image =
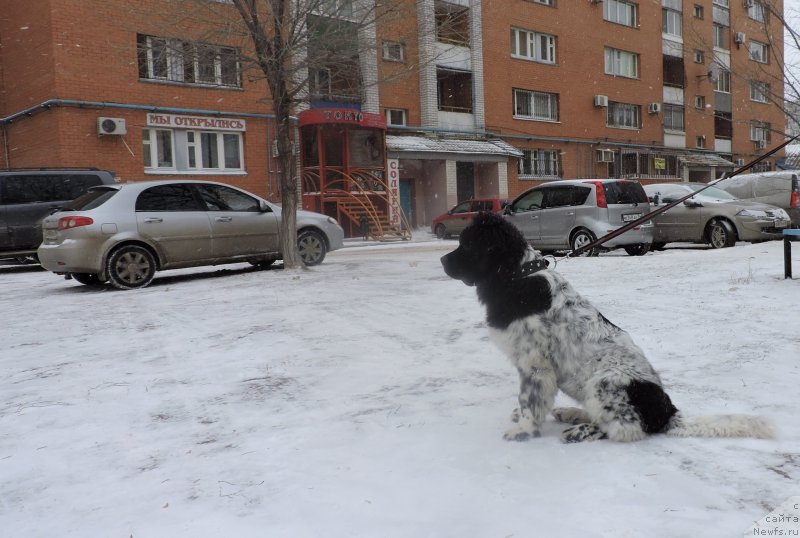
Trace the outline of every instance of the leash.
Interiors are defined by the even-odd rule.
[[[612,239],[664,212],[696,195],[697,194],[721,181],[735,176],[749,169],[778,151],[797,139],[800,135],[793,137],[761,156],[744,165],[729,175],[723,175],[722,177],[710,182],[700,189],[650,212],[635,220],[578,249],[570,251],[564,258],[574,257],[599,246]]]

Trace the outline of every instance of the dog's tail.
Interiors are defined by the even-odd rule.
[[[776,435],[774,426],[768,418],[759,416],[735,414],[729,415],[714,415],[691,417],[683,417],[676,413],[670,421],[665,432],[667,435],[681,437],[742,437],[762,439],[772,439]]]

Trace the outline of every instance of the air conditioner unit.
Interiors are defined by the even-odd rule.
[[[596,149],[597,155],[597,162],[614,163],[614,151],[606,149]]]
[[[746,163],[745,162],[743,158],[739,158],[734,161],[736,166],[742,166]]]
[[[653,102],[648,105],[648,113],[653,114],[659,113],[661,110],[661,104],[657,102]]]
[[[745,41],[746,37],[745,33],[741,32],[737,32],[735,33],[734,34],[734,42],[737,44],[743,44]]]
[[[126,126],[126,120],[121,118],[98,117],[97,122],[97,129],[98,135],[124,135],[127,133]]]
[[[595,95],[594,98],[594,106],[599,107],[608,107],[608,97],[604,95]]]
[[[755,144],[756,149],[765,149],[767,146],[767,141],[765,140],[757,140],[754,142]]]

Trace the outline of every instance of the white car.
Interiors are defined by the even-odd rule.
[[[267,266],[281,258],[281,208],[244,190],[218,183],[188,180],[164,180],[97,186],[42,221],[43,241],[37,252],[41,265],[53,273],[70,275],[83,284],[109,283],[120,289],[140,288],[150,284],[157,270],[242,262],[248,262],[258,266]],[[315,265],[322,262],[327,252],[343,247],[344,231],[333,218],[318,213],[297,210],[298,248],[305,265]]]

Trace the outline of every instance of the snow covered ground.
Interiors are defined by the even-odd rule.
[[[650,438],[636,444],[594,443],[561,445],[559,425],[548,421],[542,438],[520,443],[501,440],[517,395],[516,373],[489,341],[475,290],[445,277],[438,260],[456,241],[433,241],[357,247],[332,253],[323,265],[304,271],[256,271],[245,265],[164,272],[147,289],[123,292],[86,287],[34,268],[0,267],[0,536],[16,537],[290,537],[709,537],[736,536],[789,497],[800,495],[800,421],[797,416],[800,381],[800,280],[784,280],[781,243],[745,244],[719,251],[690,246],[633,258],[621,253],[563,261],[556,267],[613,322],[629,331],[660,372],[673,401],[685,414],[750,413],[771,416],[780,430],[779,440]],[[800,243],[794,250],[795,271],[800,276]]]

